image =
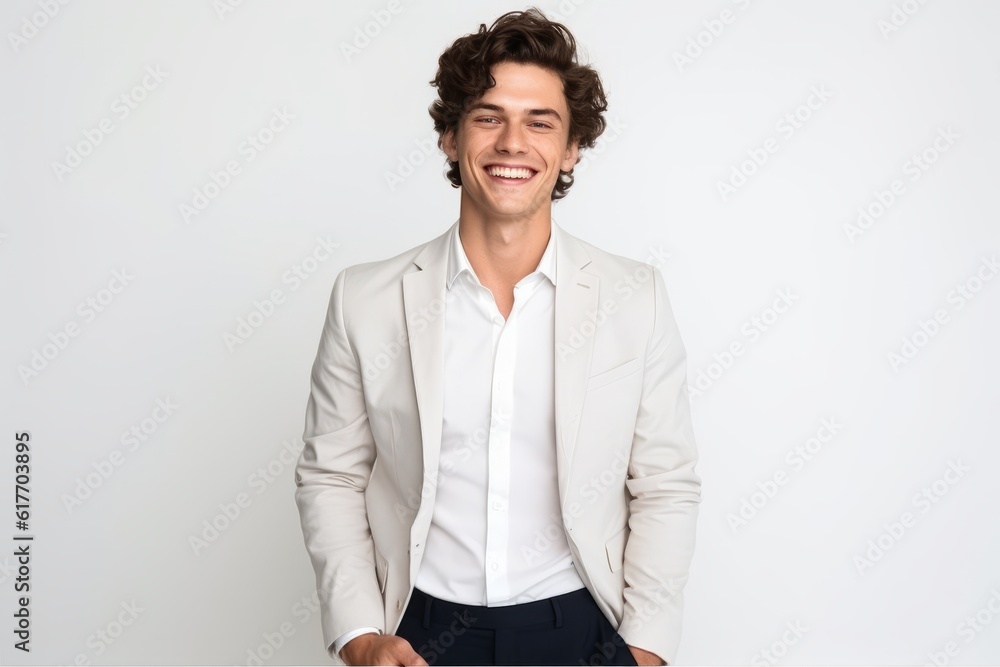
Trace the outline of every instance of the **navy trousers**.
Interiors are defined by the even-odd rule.
[[[587,588],[583,588],[569,593],[518,605],[492,607],[457,604],[430,596],[418,589],[414,590],[395,634],[407,640],[429,665],[637,665],[625,642],[597,605]]]

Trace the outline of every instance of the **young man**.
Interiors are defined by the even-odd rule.
[[[658,268],[598,249],[562,230],[551,218],[552,202],[567,193],[581,148],[592,147],[604,128],[605,96],[597,72],[577,62],[575,40],[566,28],[533,10],[509,13],[455,42],[440,58],[432,116],[451,167],[448,177],[461,191],[460,218],[441,236],[392,258],[345,268],[335,281],[312,375],[303,450],[296,469],[296,498],[322,601],[322,627],[331,656],[348,664],[670,664],[680,637],[684,587],[693,550],[701,482],[687,396],[685,352]]]

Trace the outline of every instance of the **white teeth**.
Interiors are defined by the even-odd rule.
[[[490,167],[488,171],[491,175],[507,178],[515,178],[526,179],[531,178],[534,172],[528,169],[522,168]]]

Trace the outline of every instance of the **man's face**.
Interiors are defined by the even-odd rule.
[[[575,166],[578,153],[576,142],[569,146],[569,113],[561,79],[556,73],[535,65],[505,62],[495,65],[491,71],[497,83],[471,106],[469,112],[459,123],[457,133],[449,130],[444,134],[442,144],[449,159],[458,162],[462,181],[463,209],[470,207],[484,220],[512,220],[531,219],[541,210],[551,207],[551,194],[561,169],[568,172]],[[514,166],[513,172],[503,170]]]

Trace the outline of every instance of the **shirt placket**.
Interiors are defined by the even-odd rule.
[[[508,567],[510,472],[510,457],[514,388],[519,312],[538,283],[514,286],[514,303],[506,322],[496,309],[495,302],[491,302],[495,355],[492,384],[488,457],[487,523],[486,547],[486,605],[509,600],[511,595]]]

